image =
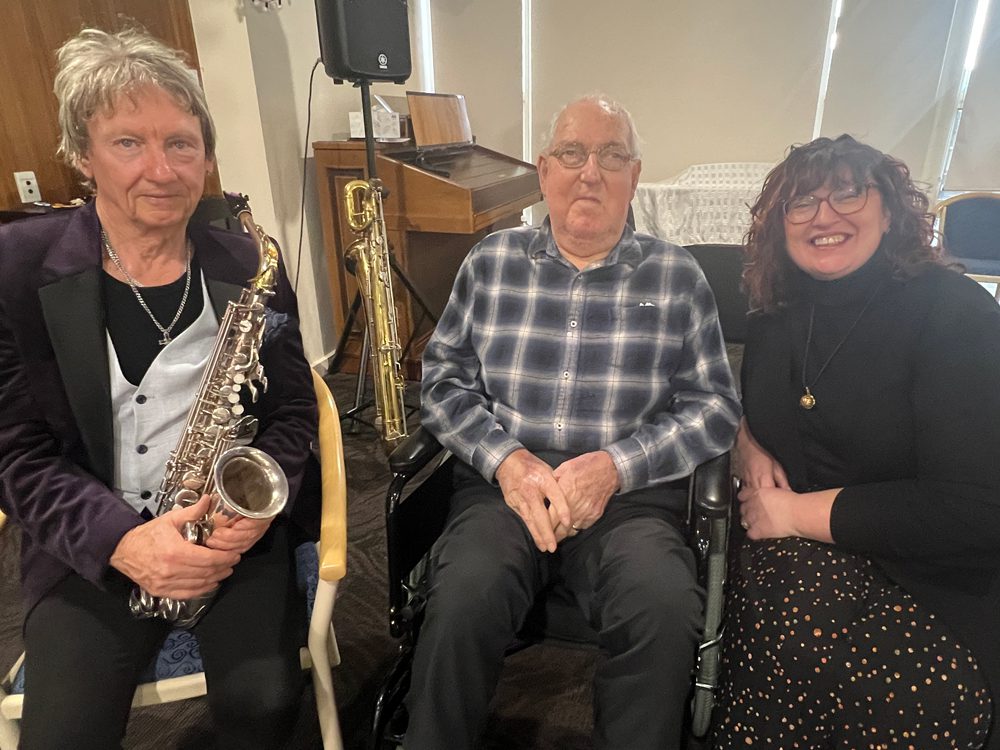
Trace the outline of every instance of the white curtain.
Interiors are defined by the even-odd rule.
[[[511,156],[521,156],[522,89],[521,82],[521,7],[517,0],[430,0],[436,86],[437,92],[464,94],[473,131],[478,143]]]
[[[993,0],[987,20],[977,64],[971,75],[962,117],[946,182],[945,189],[951,191],[982,190],[1000,190],[1000,0]]]
[[[838,26],[838,43],[834,52],[821,129],[821,134],[833,137],[845,132],[906,162],[915,178],[927,184],[930,189],[938,176],[957,102],[957,90],[975,4],[974,0],[845,0]]]
[[[535,0],[533,30],[534,148],[539,148],[552,116],[567,100],[599,89],[622,102],[634,114],[643,142],[643,181],[663,180],[698,162],[777,162],[791,144],[809,139],[813,124],[830,4],[789,0],[666,2],[662,0],[624,0],[582,3],[577,0]]]

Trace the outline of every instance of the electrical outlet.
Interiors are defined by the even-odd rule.
[[[30,203],[40,201],[41,197],[34,171],[20,171],[13,173],[20,197],[23,203]]]

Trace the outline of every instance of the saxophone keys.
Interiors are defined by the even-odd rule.
[[[201,498],[200,490],[204,483],[199,477],[192,478],[189,474],[182,483],[184,487],[174,495],[172,507],[176,506],[187,507],[196,503]]]
[[[246,319],[243,319],[238,322],[237,327],[242,333],[249,333],[253,328],[252,322]]]
[[[238,417],[244,413],[244,407],[238,403],[233,405],[229,411],[233,416]]]
[[[232,375],[232,380],[234,384],[239,385],[245,382],[246,378],[245,374],[242,372],[237,372]]]
[[[218,407],[212,411],[212,421],[218,424],[225,424],[230,420],[231,410],[224,407]]]
[[[233,404],[237,404],[240,400],[240,396],[238,392],[239,388],[230,389],[226,395],[226,399],[229,403]]]
[[[217,424],[206,425],[205,432],[206,438],[209,442],[214,443],[218,440],[224,431],[224,426]]]

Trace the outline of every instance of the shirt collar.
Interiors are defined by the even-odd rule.
[[[642,259],[642,251],[641,246],[632,227],[626,224],[621,237],[616,245],[604,259],[592,268],[611,266],[621,263],[634,269]],[[565,260],[559,251],[552,234],[550,217],[546,216],[527,249],[529,257],[538,258],[544,255],[556,260]]]

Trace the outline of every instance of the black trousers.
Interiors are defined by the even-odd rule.
[[[678,527],[686,496],[683,491],[655,489],[612,498],[603,517],[589,529],[562,542],[555,554],[539,553],[520,518],[505,504],[501,492],[467,466],[458,465],[447,527],[432,551],[429,597],[415,656],[408,700],[410,722],[405,741],[406,750],[459,750],[477,745],[501,671],[504,651],[522,625],[537,593],[551,581],[565,587],[598,634],[605,656],[595,673],[595,749],[664,750],[678,747],[696,644],[702,624],[704,595],[696,580],[693,555]]]
[[[25,696],[20,747],[26,750],[106,750],[120,746],[137,680],[156,654],[171,625],[159,619],[138,620],[131,615],[126,604],[133,584],[115,572],[106,591],[73,574],[62,581],[29,612],[24,629],[26,657]],[[305,637],[305,604],[295,585],[295,569],[288,527],[277,520],[263,538],[246,554],[222,586],[211,607],[195,627],[208,685],[208,702],[219,748],[246,750],[282,747],[297,717],[304,680],[297,652]]]

